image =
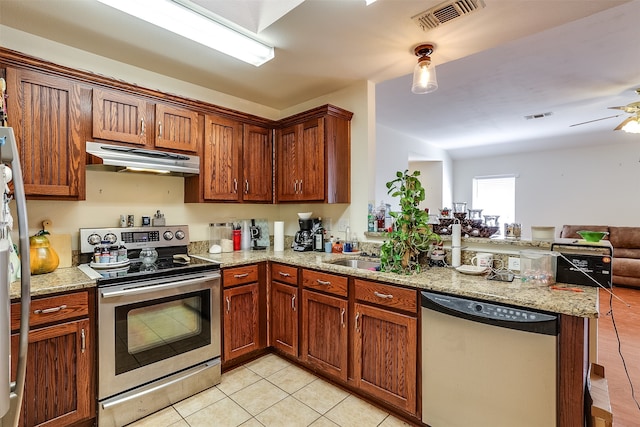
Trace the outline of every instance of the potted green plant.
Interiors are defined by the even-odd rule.
[[[414,171],[411,175],[407,169],[403,172],[397,171],[395,180],[385,183],[391,197],[400,197],[400,212],[390,212],[394,220],[394,226],[388,234],[388,239],[381,246],[381,271],[405,274],[419,273],[421,269],[418,259],[419,255],[428,251],[432,242],[440,242],[440,236],[436,234],[428,224],[429,216],[426,211],[418,207],[419,203],[425,199],[425,190],[418,178],[420,171]]]

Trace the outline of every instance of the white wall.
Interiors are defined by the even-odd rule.
[[[343,204],[333,205],[316,205],[316,211],[326,212],[327,208],[333,211],[324,215],[330,217],[333,224],[332,234],[344,238],[343,232],[338,230],[338,222],[342,219],[349,223],[352,233],[357,233],[360,240],[364,239],[364,233],[367,229],[367,205],[373,194],[373,185],[376,172],[373,163],[376,152],[375,117],[375,87],[372,82],[362,81],[340,90],[297,105],[282,111],[282,116],[286,117],[309,109],[319,105],[332,104],[354,113],[351,123],[351,201],[350,205]]]
[[[409,161],[409,171],[420,171],[419,179],[425,190],[425,200],[419,206],[421,209],[428,208],[430,215],[439,215],[439,210],[443,206],[443,161]]]
[[[398,210],[398,201],[392,198],[387,192],[386,183],[394,179],[397,171],[403,171],[409,168],[409,162],[430,161],[436,161],[441,162],[441,187],[440,191],[442,204],[450,206],[451,202],[452,182],[452,161],[445,151],[430,145],[426,142],[409,137],[385,126],[377,125],[376,130],[376,171],[375,194],[376,206],[382,201],[391,205],[392,210]],[[425,188],[429,187],[433,184],[422,177],[421,182]],[[437,209],[443,206],[428,206],[432,212],[438,213]]]
[[[523,238],[530,238],[530,226],[556,226],[556,236],[563,224],[637,226],[639,222],[640,202],[637,189],[640,182],[640,136],[637,141],[621,144],[609,144],[605,141],[599,145],[560,150],[554,150],[453,161],[454,181],[453,193],[456,200],[471,202],[473,176],[508,174],[517,174],[516,183],[516,221],[523,224]]]

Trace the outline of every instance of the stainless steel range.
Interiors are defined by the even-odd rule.
[[[122,426],[214,385],[219,383],[221,378],[220,287],[219,264],[188,256],[187,251],[189,240],[187,226],[168,226],[164,227],[143,227],[80,229],[82,259],[86,262],[78,267],[97,281],[98,342],[98,426]],[[123,245],[126,250],[126,256],[122,253]]]

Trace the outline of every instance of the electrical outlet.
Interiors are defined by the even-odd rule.
[[[349,220],[347,219],[340,219],[338,222],[338,231],[343,232],[345,232],[347,227],[349,226]]]
[[[520,270],[520,258],[518,257],[509,257],[508,260],[508,268],[511,270]]]

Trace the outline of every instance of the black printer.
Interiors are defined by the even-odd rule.
[[[582,239],[557,238],[552,244],[551,250],[560,253],[557,259],[556,282],[589,286],[596,286],[600,285],[606,288],[611,288],[612,280],[612,268],[613,248],[611,244],[608,240],[602,240],[598,242],[588,242]]]

